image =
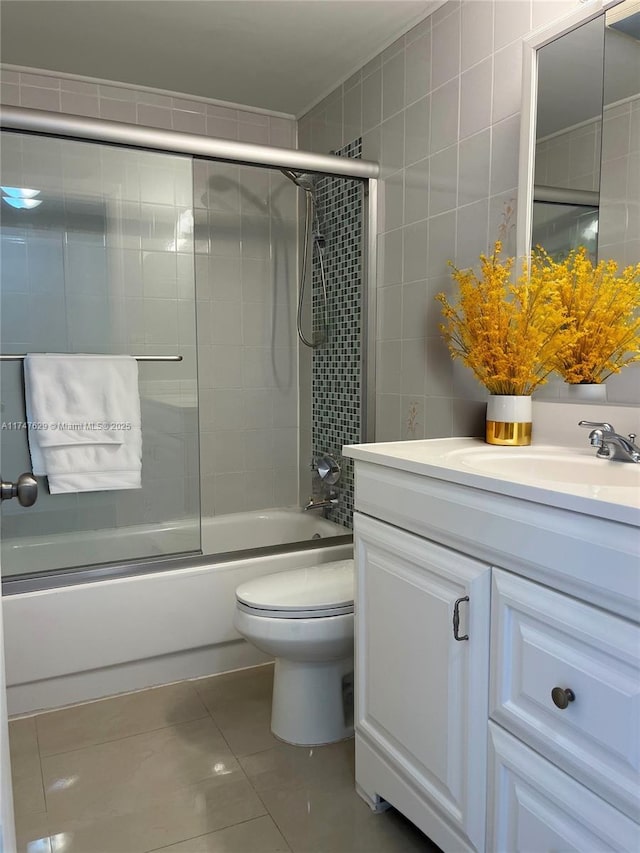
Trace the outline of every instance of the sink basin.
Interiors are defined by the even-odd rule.
[[[601,487],[640,489],[640,464],[630,463],[597,458],[592,452],[568,450],[544,446],[524,448],[511,448],[505,447],[498,449],[485,446],[452,451],[449,455],[450,461],[471,471],[498,477],[514,478],[532,483],[570,483]]]

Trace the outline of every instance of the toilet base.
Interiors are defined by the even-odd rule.
[[[353,656],[342,659],[324,662],[300,662],[277,658],[275,664],[272,707],[271,730],[277,738],[293,745],[315,746],[332,743],[349,738],[354,735],[353,716]]]

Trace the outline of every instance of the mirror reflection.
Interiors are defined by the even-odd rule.
[[[617,17],[615,8],[607,14],[607,24],[605,28],[604,77],[604,114],[601,161],[599,251],[601,257],[614,258],[622,267],[637,263],[640,258],[640,10],[626,17]]]
[[[640,12],[631,13],[628,3],[623,3],[537,50],[538,64],[535,161],[531,241],[533,246],[540,245],[556,259],[562,259],[574,248],[585,246],[593,260],[614,259],[621,269],[640,261]],[[640,402],[640,365],[633,365],[607,380],[608,402]],[[560,383],[550,383],[543,396],[565,396]]]
[[[599,215],[600,166],[603,108],[604,49],[604,19],[600,17],[576,29],[538,51],[538,94],[532,238],[533,245],[543,245],[553,256],[563,256],[570,250],[584,244],[595,259],[597,254]]]

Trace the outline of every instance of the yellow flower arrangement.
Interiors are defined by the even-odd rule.
[[[601,260],[595,267],[584,246],[569,253],[564,261],[555,261],[542,249],[537,250],[532,271],[546,286],[555,286],[570,322],[571,335],[555,358],[554,367],[568,384],[593,383],[598,384],[630,363],[640,361],[640,264],[628,267],[619,274],[617,262]]]
[[[567,345],[570,333],[566,309],[562,303],[552,275],[539,275],[540,259],[533,257],[515,283],[510,282],[514,258],[499,259],[503,244],[498,240],[490,256],[480,255],[481,273],[478,277],[472,270],[460,270],[450,262],[453,277],[460,287],[458,303],[452,306],[442,292],[436,298],[441,302],[444,320],[440,328],[454,359],[459,358],[472,369],[479,381],[494,395],[530,395],[536,387],[544,383],[556,364],[561,350]]]

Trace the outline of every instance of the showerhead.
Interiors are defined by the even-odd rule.
[[[288,169],[280,169],[281,172],[298,187],[304,190],[306,195],[306,227],[308,230],[313,222],[313,239],[322,250],[325,245],[325,239],[322,233],[317,208],[317,203],[314,183],[316,175],[309,173],[296,172]]]
[[[285,169],[281,169],[282,173],[288,178],[297,186],[307,192],[314,193],[314,183],[315,177],[313,174],[305,173],[298,173]]]

